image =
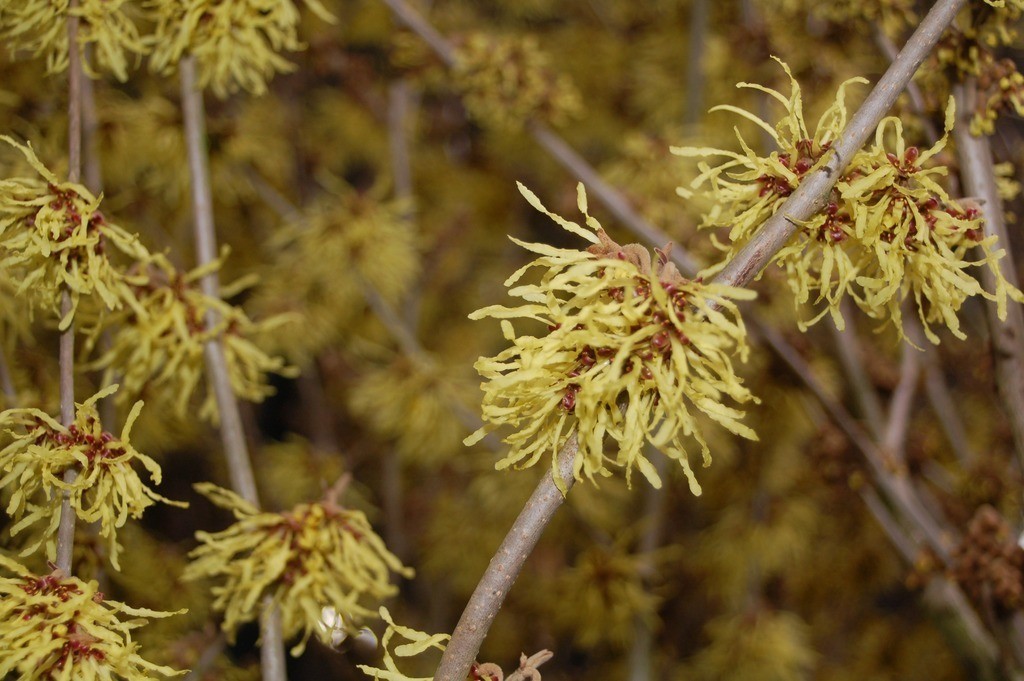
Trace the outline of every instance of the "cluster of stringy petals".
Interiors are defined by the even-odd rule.
[[[301,637],[291,653],[300,655],[311,635],[316,636],[329,645],[337,627],[324,626],[325,609],[329,609],[345,632],[357,631],[361,623],[375,616],[380,601],[397,593],[397,588],[390,582],[392,573],[411,578],[413,572],[390,553],[361,511],[342,508],[335,499],[341,488],[337,484],[320,503],[301,504],[286,513],[263,512],[234,493],[204,482],[195,487],[215,504],[232,512],[237,522],[217,533],[197,532],[200,544],[193,552],[183,577],[190,580],[211,578],[214,609],[224,613],[222,628],[232,637],[240,626],[258,618],[264,598],[270,597],[280,610],[284,637]]]
[[[197,62],[201,87],[208,87],[220,98],[242,89],[258,95],[266,92],[266,84],[275,74],[293,70],[293,66],[280,52],[304,49],[297,32],[300,20],[299,10],[291,0],[149,0],[148,5],[156,21],[151,62],[153,69],[163,72],[171,70],[185,57],[192,56]],[[333,21],[332,17],[318,0],[305,0],[304,4],[325,21]]]
[[[941,183],[948,170],[934,159],[945,148],[954,116],[952,100],[946,112],[946,134],[932,146],[924,149],[907,143],[900,120],[888,117],[879,123],[873,144],[858,152],[837,182],[824,211],[802,224],[790,242],[773,256],[772,261],[785,271],[798,308],[807,302],[824,307],[800,325],[804,329],[829,314],[838,328],[845,328],[839,304],[848,297],[869,317],[891,324],[903,338],[902,306],[912,301],[930,342],[940,342],[933,325],[945,326],[955,337],[964,338],[956,315],[968,297],[979,296],[996,301],[1000,316],[1005,316],[1007,299],[1022,300],[1024,296],[1005,281],[997,262],[1004,255],[993,236],[985,236],[982,211],[974,204],[952,200]],[[749,83],[741,86],[766,92],[785,106],[786,116],[775,126],[736,107],[716,107],[740,114],[770,134],[780,149],[761,157],[738,134],[743,153],[707,148],[673,148],[681,156],[729,159],[714,166],[705,161],[699,162],[700,173],[681,195],[689,197],[694,189],[704,191],[715,203],[704,219],[704,228],[728,228],[728,243],[721,247],[732,256],[751,239],[759,226],[778,210],[805,177],[824,162],[834,140],[846,125],[845,87],[863,79],[852,79],[841,85],[834,101],[811,134],[803,116],[800,88],[783,63],[792,86],[789,98],[774,90]],[[994,290],[985,290],[971,274],[971,268],[989,267],[996,282]],[[724,266],[724,262],[703,272],[706,277]]]
[[[96,67],[111,73],[120,81],[126,81],[131,60],[148,52],[147,41],[135,24],[139,16],[138,3],[131,0],[80,0],[73,9],[70,0],[21,0],[17,2],[5,2],[0,17],[0,37],[13,55],[23,50],[45,59],[47,71],[53,73],[63,72],[69,64],[68,33],[67,21],[71,15],[79,17],[77,45],[83,56],[83,68],[88,75],[95,77],[100,75]]]
[[[81,681],[108,681],[115,678],[130,681],[144,681],[160,676],[176,676],[186,673],[149,662],[139,655],[139,644],[132,640],[132,631],[145,624],[148,618],[160,618],[178,614],[131,607],[104,597],[95,581],[85,582],[56,569],[46,575],[35,575],[21,565],[0,554],[0,568],[13,575],[0,578],[0,666],[0,677],[36,681],[70,680]]]
[[[735,372],[733,356],[746,360],[748,350],[744,325],[734,301],[754,298],[751,291],[683,278],[664,252],[650,253],[639,245],[618,246],[588,214],[582,184],[578,196],[588,229],[548,212],[531,192],[519,186],[530,203],[567,230],[591,243],[585,252],[512,240],[539,257],[509,277],[510,295],[525,301],[517,307],[493,306],[476,311],[470,318],[499,318],[510,346],[494,357],[480,359],[475,366],[484,379],[483,427],[466,440],[469,445],[504,425],[513,430],[503,438],[511,450],[498,467],[529,467],[548,455],[553,465],[558,451],[575,435],[580,446],[572,468],[575,479],[609,476],[614,468],[623,468],[629,481],[635,468],[656,487],[661,479],[643,449],[648,442],[681,465],[695,494],[701,492],[686,455],[690,440],[700,446],[706,466],[711,455],[698,418],[705,417],[738,435],[755,440],[755,433],[741,422],[744,412],[731,405],[755,400]],[[541,271],[540,283],[515,285],[534,268]],[[513,320],[523,328],[532,324],[543,332],[535,336],[514,329]],[[608,437],[615,443],[614,449],[606,446]]]
[[[22,153],[40,177],[0,179],[0,267],[17,279],[16,295],[26,300],[32,309],[41,309],[60,319],[61,330],[69,325],[82,299],[96,297],[102,304],[101,309],[117,309],[126,305],[137,307],[131,288],[132,281],[125,268],[111,259],[116,256],[127,262],[143,260],[149,255],[136,236],[108,221],[99,210],[100,200],[82,185],[62,181],[41,163],[32,149],[7,137],[0,138]],[[72,310],[61,316],[61,291],[68,291]]]
[[[8,442],[0,452],[0,487],[11,495],[6,510],[15,522],[10,531],[13,535],[41,523],[45,528],[22,555],[29,555],[45,543],[49,555],[53,556],[63,494],[67,493],[76,516],[87,522],[98,524],[98,534],[109,541],[108,555],[113,567],[119,570],[117,532],[129,518],[138,518],[157,501],[184,507],[184,503],[172,501],[158,494],[144,482],[134,467],[136,463],[147,471],[154,484],[160,484],[162,474],[160,466],[149,457],[137,451],[130,442],[130,431],[143,406],[141,402],[135,404],[128,416],[120,437],[104,430],[98,415],[97,402],[117,390],[115,384],[77,405],[74,422],[66,427],[46,413],[33,408],[11,409],[0,413],[0,427],[4,428]],[[74,479],[64,479],[64,473],[72,468],[78,472]]]
[[[123,402],[142,395],[154,394],[169,401],[174,412],[183,418],[190,412],[192,396],[206,383],[205,346],[216,339],[222,342],[229,379],[234,393],[242,399],[259,402],[273,393],[267,374],[296,375],[283,358],[271,355],[262,349],[261,340],[264,335],[287,320],[281,317],[257,321],[250,319],[241,307],[205,294],[199,284],[203,276],[220,268],[223,257],[208,265],[185,272],[179,270],[160,254],[153,256],[133,274],[132,294],[138,302],[88,329],[87,353],[99,346],[105,331],[110,344],[87,364],[88,368],[104,371],[105,380],[119,379],[124,389],[119,394]],[[208,390],[201,401],[198,413],[204,419],[215,420],[217,416],[215,396]],[[229,298],[251,282],[244,280],[222,288],[221,295]]]

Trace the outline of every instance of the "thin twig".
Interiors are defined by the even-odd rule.
[[[423,16],[404,0],[382,0],[392,11],[400,21],[417,33],[435,52],[448,67],[456,64],[456,54],[454,46],[427,21]]]
[[[877,392],[871,384],[864,364],[855,326],[856,315],[852,314],[852,305],[845,299],[841,304],[841,313],[846,320],[846,330],[840,331],[833,325],[829,325],[836,341],[835,347],[846,377],[867,428],[875,440],[880,440],[884,421],[882,407]]]
[[[931,408],[954,454],[962,466],[968,465],[974,459],[961,414],[957,408],[941,369],[935,359],[935,353],[929,353],[929,358],[925,371],[925,387]]]
[[[715,282],[742,287],[753,280],[799,228],[801,222],[806,221],[823,208],[833,187],[854,156],[863,146],[939,39],[946,28],[965,4],[967,0],[938,0],[909,39],[903,49],[873,89],[824,157],[825,162],[816,170],[808,174],[788,199],[729,262],[716,278]]]
[[[217,246],[206,147],[205,117],[201,91],[197,85],[195,57],[187,57],[181,61],[180,68],[182,104],[192,188],[197,265],[202,266],[217,260]],[[220,416],[220,430],[233,488],[246,500],[258,506],[259,498],[237,403],[231,386],[222,345],[219,339],[212,339],[205,347],[206,361]],[[219,276],[215,270],[202,278],[201,285],[204,294],[212,298],[219,298]],[[205,322],[208,328],[216,328],[219,322],[216,310],[209,308]]]
[[[7,358],[7,354],[2,345],[2,341],[0,341],[0,391],[3,395],[6,403],[4,406],[8,408],[15,407],[18,400],[16,388]]]
[[[189,55],[180,62],[181,95],[192,192],[197,260],[200,266],[213,262],[218,256],[206,147],[205,116],[201,89],[197,85],[195,57]],[[254,506],[259,507],[259,498],[238,404],[230,383],[224,352],[220,339],[213,339],[205,345],[205,357],[220,416],[220,431],[233,489]],[[262,600],[261,629],[261,673],[264,681],[286,681],[285,654],[279,613],[270,596]],[[201,284],[204,294],[219,299],[219,277],[215,270],[203,277]],[[219,322],[216,311],[211,307],[205,321],[209,328],[216,328]]]
[[[79,183],[81,176],[82,120],[81,107],[81,94],[83,74],[77,39],[79,24],[77,13],[78,0],[71,0],[67,9],[67,28],[69,49],[68,80],[68,147],[69,151],[68,182]],[[74,368],[75,326],[73,320],[59,336],[59,376],[61,423],[69,427],[75,420]],[[62,494],[62,499],[57,537],[56,556],[56,566],[67,574],[73,574],[71,569],[76,519],[76,513],[71,504],[70,491],[66,488]],[[72,305],[70,294],[66,288],[61,292],[61,318],[65,319],[71,313]],[[63,483],[70,485],[76,480],[78,469],[70,466],[63,474]]]
[[[187,675],[181,681],[201,681],[212,667],[223,652],[226,645],[226,641],[223,634],[217,634],[208,644],[198,658]]]
[[[502,542],[474,591],[454,631],[434,677],[435,681],[464,681],[484,639],[502,604],[529,555],[537,543],[543,531],[565,499],[555,482],[553,471],[547,471]],[[575,432],[560,450],[556,461],[557,471],[568,493],[574,483],[573,465],[578,449],[578,442]]]
[[[996,235],[1000,248],[1007,250],[1007,254],[996,263],[1009,285],[1019,288],[1019,281],[1012,264],[1013,260],[1009,254],[1010,242],[1006,225],[1002,201],[996,186],[992,150],[987,138],[970,134],[970,121],[977,84],[972,80],[954,87],[957,110],[957,119],[954,134],[965,192],[981,202],[986,235]],[[1024,472],[1024,309],[1018,305],[1008,305],[1004,322],[998,318],[997,306],[993,301],[987,307],[993,350],[997,388],[1011,426],[1019,469]],[[988,291],[996,291],[996,277],[988,267],[982,267],[981,273],[982,282]]]
[[[683,122],[687,125],[694,125],[698,123],[703,113],[703,95],[705,79],[705,73],[704,69],[710,13],[710,0],[694,0],[691,6],[689,21],[689,42],[686,66],[686,93],[684,117]]]
[[[904,343],[901,356],[900,376],[889,406],[889,411],[882,437],[880,441],[884,452],[895,458],[905,467],[905,440],[910,424],[910,414],[917,391],[921,370],[920,350]]]

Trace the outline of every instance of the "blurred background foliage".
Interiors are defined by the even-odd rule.
[[[276,395],[243,408],[262,495],[270,511],[316,499],[344,471],[355,477],[346,502],[365,511],[393,551],[418,572],[388,606],[398,622],[430,632],[451,631],[478,578],[542,471],[495,472],[499,452],[488,439],[469,450],[460,441],[478,426],[474,360],[501,347],[498,325],[468,321],[471,310],[506,300],[502,281],[527,258],[505,235],[562,246],[562,231],[525,205],[513,183],[523,181],[557,214],[575,215],[576,182],[524,130],[527,117],[541,115],[673,242],[707,265],[719,254],[696,226],[707,205],[674,194],[696,169],[667,151],[670,144],[732,148],[737,117],[704,113],[714,104],[731,103],[773,120],[772,104],[737,81],[788,88],[772,54],[787,62],[802,86],[811,121],[829,104],[838,83],[857,74],[874,81],[890,63],[880,42],[901,43],[930,3],[904,0],[822,1],[812,0],[436,0],[419,8],[456,46],[490,65],[451,71],[378,0],[326,0],[333,24],[307,11],[299,34],[307,49],[286,55],[296,68],[271,80],[266,95],[206,96],[217,231],[231,250],[221,273],[225,282],[256,274],[258,282],[234,298],[255,319],[287,314],[260,342],[301,370],[297,378],[273,377]],[[865,476],[860,458],[797,381],[764,346],[757,346],[744,378],[764,402],[747,415],[761,442],[746,442],[712,429],[714,464],[698,472],[705,494],[694,499],[679,470],[663,469],[661,491],[612,479],[574,490],[529,561],[485,643],[480,658],[513,667],[520,653],[550,648],[556,655],[542,670],[547,681],[929,679],[976,679],[975,671],[922,598],[931,573],[954,570],[923,553],[907,564],[861,502]],[[165,496],[191,502],[191,511],[158,507],[124,530],[124,572],[103,570],[99,542],[80,527],[79,570],[98,577],[105,593],[138,606],[190,610],[188,615],[155,621],[138,633],[150,660],[200,670],[200,679],[257,679],[254,627],[226,646],[202,588],[179,580],[196,529],[219,530],[229,519],[192,491],[192,482],[227,480],[216,433],[195,417],[201,395],[184,417],[167,409],[144,409],[133,433],[134,444],[163,465]],[[123,81],[96,79],[91,182],[105,193],[104,210],[183,270],[192,268],[188,184],[177,78],[153,75],[143,65]],[[976,510],[988,504],[1007,518],[1019,517],[1020,474],[1011,461],[1012,437],[996,399],[982,307],[973,300],[964,309],[967,343],[948,337],[923,355],[929,371],[946,379],[966,430],[968,457],[955,454],[923,395],[913,402],[906,446],[912,478],[929,489],[951,527],[966,533]],[[5,51],[0,62],[0,130],[31,141],[44,162],[60,172],[67,126],[60,77],[46,76],[41,59],[12,61]],[[1,299],[4,343],[20,405],[56,409],[56,336],[51,328],[27,320]],[[770,269],[758,284],[755,306],[799,351],[832,396],[856,409],[828,323],[799,335],[786,284]],[[376,663],[379,653],[361,639],[341,641],[335,651],[316,644],[288,665],[291,679],[361,679],[356,663]],[[851,318],[869,388],[886,401],[898,383],[901,349],[891,331],[875,335],[865,321]],[[995,136],[999,160],[1019,163],[1020,121],[1006,120]],[[635,240],[592,200],[592,212],[622,244]],[[922,121],[902,98],[896,112],[922,143]],[[25,172],[23,156],[0,149],[4,176]],[[93,393],[99,377],[82,372],[80,394]]]

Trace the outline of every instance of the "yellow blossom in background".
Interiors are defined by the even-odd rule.
[[[138,59],[149,50],[145,38],[141,35],[135,23],[140,13],[141,0],[81,0],[73,13],[80,18],[78,32],[78,48],[84,56],[88,45],[98,66],[114,75],[120,81],[126,81],[131,58]],[[16,2],[5,2],[0,13],[0,36],[14,57],[23,50],[45,58],[47,71],[51,73],[63,72],[68,67],[68,34],[67,21],[70,14],[70,0],[20,0]],[[85,72],[92,77],[99,77],[96,67],[84,58],[83,63]]]
[[[951,100],[946,113],[946,134],[927,150],[906,143],[901,122],[895,118],[882,119],[877,128],[874,144],[857,153],[839,180],[824,211],[807,221],[771,261],[785,270],[797,305],[826,303],[816,315],[800,324],[802,330],[829,314],[839,330],[845,327],[839,304],[848,296],[869,317],[889,323],[903,336],[902,305],[912,299],[929,341],[940,342],[931,325],[942,324],[957,338],[964,338],[956,314],[969,296],[980,296],[997,301],[1000,317],[1005,317],[1007,299],[1024,300],[1024,294],[1008,285],[996,262],[1005,254],[997,246],[995,237],[985,237],[979,209],[953,200],[940,183],[949,170],[932,160],[945,148],[954,113]],[[729,242],[722,247],[730,256],[738,252],[764,222],[776,212],[808,173],[824,163],[833,140],[846,125],[845,87],[861,78],[845,82],[811,134],[804,119],[800,87],[783,63],[792,85],[790,97],[762,86],[743,83],[739,86],[762,91],[783,104],[787,115],[774,127],[752,114],[732,106],[715,107],[750,119],[773,138],[780,150],[759,156],[737,132],[743,153],[707,148],[673,148],[673,152],[686,157],[725,157],[729,159],[715,166],[700,161],[701,174],[680,194],[686,197],[701,189],[717,202],[704,218],[704,228],[728,228]],[[996,291],[984,291],[968,269],[989,266],[997,281]],[[705,272],[710,275],[728,263],[728,258]],[[981,259],[969,259],[975,247],[981,250]]]
[[[125,267],[110,260],[117,254],[128,263],[145,260],[150,256],[136,236],[108,221],[98,209],[100,201],[82,185],[62,182],[39,161],[31,147],[22,145],[7,137],[0,138],[23,153],[41,178],[17,178],[0,180],[0,268],[16,277],[18,286],[16,294],[29,302],[32,308],[40,308],[59,318],[62,331],[69,325],[82,299],[95,295],[106,309],[113,310],[128,304],[138,310]],[[60,317],[61,291],[69,291],[72,307],[68,315]]]
[[[533,206],[551,217],[566,230],[591,242],[586,252],[512,240],[539,257],[513,274],[505,283],[511,295],[524,301],[519,307],[490,306],[471,314],[472,319],[500,318],[506,340],[512,345],[493,358],[481,358],[475,365],[484,380],[483,427],[465,441],[470,445],[491,431],[506,425],[514,431],[502,439],[511,449],[498,467],[528,467],[548,455],[554,468],[557,452],[575,432],[580,443],[572,474],[578,479],[610,475],[612,468],[624,468],[628,482],[635,468],[656,487],[661,479],[643,451],[647,441],[682,466],[694,495],[701,491],[689,464],[687,441],[695,441],[701,449],[705,466],[710,464],[710,452],[696,417],[700,413],[740,436],[756,440],[754,432],[741,423],[743,412],[725,403],[755,400],[734,371],[732,356],[747,357],[746,332],[733,299],[748,300],[755,296],[748,290],[684,279],[662,251],[654,255],[639,245],[618,246],[587,213],[586,196],[580,184],[578,206],[587,219],[587,229],[547,211],[536,197],[520,185],[520,190]],[[547,331],[538,337],[515,331],[511,319],[523,326],[533,323]],[[516,285],[533,267],[542,270],[540,283]],[[615,450],[606,450],[605,437],[615,440]]]
[[[159,618],[179,614],[131,607],[119,602],[105,599],[95,581],[85,582],[57,571],[38,577],[16,562],[0,556],[0,568],[16,576],[0,578],[0,679],[16,673],[21,681],[73,680],[78,681],[108,681],[115,678],[130,681],[145,681],[159,676],[178,676],[186,673],[151,663],[138,655],[139,645],[132,639],[132,631],[145,624],[145,618]]]
[[[291,653],[301,655],[310,636],[315,635],[329,646],[336,627],[325,625],[325,609],[332,609],[344,631],[355,631],[365,619],[375,617],[378,602],[397,593],[397,588],[390,583],[391,572],[410,578],[414,573],[389,552],[362,512],[343,508],[337,504],[338,484],[320,503],[300,504],[287,513],[262,512],[234,493],[204,482],[195,487],[215,504],[233,512],[237,522],[218,533],[197,532],[201,545],[190,553],[192,561],[183,575],[186,580],[209,578],[215,581],[213,608],[224,613],[222,629],[232,637],[240,625],[258,619],[263,598],[269,596],[280,609],[284,637],[302,637]]]
[[[301,366],[330,345],[339,341],[364,311],[366,290],[370,290],[392,305],[397,305],[419,275],[419,256],[416,235],[404,217],[408,207],[403,202],[382,200],[379,188],[363,193],[341,184],[335,193],[305,210],[275,235],[268,245],[274,261],[262,275],[249,307],[262,316],[286,314],[296,317],[295,323],[282,326],[271,337],[273,348]]]
[[[461,399],[450,371],[435,361],[425,358],[408,358],[401,355],[388,365],[368,372],[360,378],[349,394],[349,403],[353,413],[366,421],[378,435],[394,439],[396,450],[409,462],[424,465],[436,464],[461,451],[460,444],[466,430],[455,414]]]
[[[304,47],[298,38],[299,10],[291,0],[148,0],[148,5],[157,20],[151,64],[154,70],[163,73],[173,70],[184,56],[194,55],[198,65],[200,86],[211,88],[215,95],[222,98],[242,88],[258,96],[266,91],[266,83],[277,73],[290,71],[295,67],[279,52],[300,50]],[[323,20],[333,21],[331,16],[318,0],[305,0],[305,4]]]
[[[257,339],[276,325],[287,322],[283,317],[255,323],[241,309],[221,299],[211,298],[202,292],[198,282],[208,271],[220,269],[222,258],[209,265],[186,272],[178,271],[163,255],[155,255],[133,278],[137,309],[125,309],[91,328],[87,351],[97,346],[103,331],[110,328],[110,345],[87,366],[104,371],[105,380],[119,380],[125,389],[119,395],[122,401],[153,394],[156,399],[169,399],[176,414],[183,417],[190,413],[190,401],[207,374],[204,349],[208,342],[218,339],[222,341],[231,386],[238,397],[257,403],[273,393],[266,374],[295,375],[282,358],[269,355],[258,346]],[[205,391],[199,410],[200,418],[217,419],[216,401],[212,391]],[[250,282],[242,281],[222,289],[222,295],[229,297]],[[208,326],[207,313],[211,309],[217,312],[218,321],[215,327]]]
[[[535,37],[528,35],[524,37],[498,36],[477,33],[469,36],[457,52],[453,75],[456,85],[462,91],[464,104],[472,116],[480,123],[506,129],[520,127],[531,118],[538,117],[557,125],[578,113],[582,106],[578,92],[567,77],[556,72]]]
[[[136,461],[146,469],[155,485],[160,483],[162,474],[158,464],[132,446],[129,439],[131,428],[142,407],[142,402],[134,404],[119,438],[103,429],[98,417],[97,402],[117,390],[116,385],[103,390],[77,406],[74,423],[66,427],[39,409],[11,409],[0,413],[0,423],[11,441],[0,452],[0,487],[12,491],[6,511],[16,522],[10,529],[12,536],[38,522],[47,523],[46,529],[35,544],[23,551],[22,555],[30,555],[46,541],[48,554],[53,557],[63,492],[67,492],[77,517],[87,522],[98,523],[98,533],[108,540],[110,562],[115,569],[119,569],[117,531],[130,518],[139,518],[147,508],[158,501],[182,507],[186,504],[169,500],[155,492],[144,483],[132,466]],[[64,472],[73,468],[79,472],[71,483],[63,479]]]
[[[652,555],[630,555],[620,540],[613,546],[594,546],[579,555],[574,565],[559,575],[556,588],[560,598],[572,604],[571,608],[560,609],[555,616],[555,624],[567,635],[572,636],[579,646],[590,650],[608,647],[626,648],[632,643],[636,632],[636,621],[642,621],[650,629],[658,623],[658,609],[661,599],[644,585],[646,575],[655,572],[659,558]]]

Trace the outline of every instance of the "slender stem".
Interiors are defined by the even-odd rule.
[[[217,247],[206,148],[205,117],[201,91],[197,84],[194,57],[186,57],[180,63],[181,93],[192,193],[197,262],[200,267],[217,259]],[[259,499],[239,409],[231,386],[222,344],[218,338],[207,343],[205,350],[206,361],[220,416],[220,430],[233,488],[244,498],[254,504],[259,506]],[[219,298],[219,276],[215,270],[204,276],[200,283],[204,294],[212,298]],[[215,310],[210,308],[205,321],[208,328],[216,328],[220,321]]]
[[[966,194],[979,199],[984,216],[985,234],[997,236],[999,247],[1009,252],[1010,244],[1002,202],[996,187],[992,150],[987,138],[972,135],[969,128],[973,102],[978,87],[972,79],[954,88],[958,116],[954,135],[961,168],[961,176]],[[1018,465],[1024,472],[1024,309],[1018,305],[1007,305],[1005,321],[999,319],[997,306],[994,302],[987,305],[987,310],[996,368],[995,372],[997,387],[1012,429]],[[996,263],[1007,282],[1014,287],[1019,287],[1019,281],[1012,264],[1012,257],[1006,255]],[[982,281],[987,290],[994,291],[996,287],[996,277],[988,267],[982,267],[981,272]]]
[[[755,278],[771,259],[789,240],[801,224],[823,208],[833,187],[854,156],[863,146],[881,119],[885,115],[961,8],[966,4],[966,0],[938,0],[832,146],[823,165],[806,177],[788,199],[729,262],[716,278],[716,282],[742,287]]]
[[[645,489],[644,510],[644,520],[646,526],[638,546],[638,550],[643,560],[640,572],[645,588],[653,577],[654,567],[650,554],[662,544],[668,503],[667,489],[650,486]],[[655,671],[653,662],[654,634],[650,623],[641,617],[635,617],[633,623],[634,634],[629,659],[629,681],[650,681],[654,676]],[[670,460],[663,456],[651,457],[658,474],[664,479]]]
[[[847,320],[847,327],[843,332],[836,329],[834,325],[829,325],[836,341],[835,346],[841,364],[865,423],[868,430],[875,439],[879,440],[882,434],[883,420],[883,411],[877,392],[871,384],[864,364],[855,326],[856,315],[846,313],[853,307],[844,299],[842,313]]]
[[[198,658],[187,675],[181,681],[202,681],[206,676],[220,655],[225,651],[226,641],[223,634],[218,634],[208,644]]]
[[[218,256],[206,148],[205,117],[202,94],[197,82],[195,58],[190,56],[183,59],[180,64],[181,94],[189,168],[191,179],[197,261],[200,266],[213,262]],[[238,403],[231,386],[221,339],[213,339],[205,345],[206,364],[214,390],[220,416],[220,431],[233,489],[258,508],[259,498]],[[261,622],[261,673],[264,681],[286,681],[285,653],[279,613],[271,598],[263,599]],[[204,294],[219,299],[219,278],[215,270],[204,277],[201,282]],[[216,328],[219,322],[216,312],[211,307],[205,321],[209,328]]]
[[[703,112],[703,94],[705,81],[704,62],[704,57],[706,53],[706,39],[710,15],[710,0],[694,0],[691,6],[689,22],[689,42],[686,66],[686,99],[683,123],[687,125],[693,125],[698,123]]]
[[[7,354],[2,345],[2,341],[0,341],[0,391],[3,395],[5,400],[5,407],[10,408],[16,406],[17,398],[17,392],[11,372],[9,363],[7,359]]]
[[[417,33],[435,52],[448,67],[456,64],[456,54],[454,46],[440,33],[417,11],[404,0],[382,0],[392,11],[400,21]]]
[[[925,388],[933,412],[952,450],[961,465],[965,466],[973,460],[973,456],[962,417],[957,408],[941,370],[933,354],[925,370]]]
[[[82,121],[81,96],[83,75],[78,40],[79,17],[74,12],[78,5],[78,0],[71,0],[68,6],[67,23],[69,59],[68,72],[68,182],[79,183],[81,175]],[[74,370],[75,326],[73,321],[60,333],[59,346],[59,377],[61,421],[64,426],[72,425],[75,417]],[[71,570],[76,518],[76,512],[72,507],[69,490],[62,493],[62,499],[57,537],[56,566],[70,576]],[[70,293],[66,289],[61,292],[61,318],[65,319],[72,309]],[[77,468],[71,467],[64,472],[63,481],[68,484],[73,483],[78,473]]]
[[[917,391],[921,370],[920,351],[908,344],[904,344],[901,361],[900,376],[889,407],[889,412],[881,442],[882,450],[905,465],[904,443],[910,423],[910,414]]]
[[[529,555],[537,543],[542,533],[565,498],[554,482],[553,471],[548,471],[544,476],[516,519],[474,591],[454,631],[434,677],[434,681],[465,681],[481,645],[503,602]],[[559,475],[568,491],[574,484],[573,463],[578,450],[578,441],[574,433],[561,449],[556,460]]]

